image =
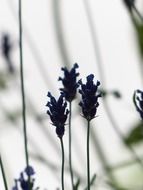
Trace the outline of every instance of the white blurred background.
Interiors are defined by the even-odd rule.
[[[79,65],[79,79],[82,78],[85,82],[85,77],[89,74],[93,73],[98,80],[102,81],[108,91],[117,90],[121,93],[122,98],[118,99],[110,95],[106,98],[111,112],[122,133],[126,136],[132,128],[139,120],[139,116],[135,109],[132,99],[133,93],[137,88],[142,89],[140,66],[141,59],[138,47],[136,33],[128,11],[121,0],[102,0],[98,1],[90,0],[30,0],[23,0],[22,6],[24,37],[23,35],[25,89],[26,99],[27,128],[28,132],[29,142],[30,163],[34,168],[36,172],[36,185],[43,189],[47,189],[54,190],[60,186],[60,178],[61,156],[59,139],[58,139],[46,113],[47,93],[49,91],[57,97],[62,83],[58,82],[58,77],[63,75],[61,67],[68,66],[69,69],[76,61]],[[4,79],[6,87],[0,90],[0,149],[4,163],[10,189],[14,184],[14,180],[25,167],[24,147],[23,143],[21,109],[21,99],[19,69],[18,24],[18,1],[14,0],[0,0],[0,32],[1,38],[4,33],[8,34],[13,45],[12,56],[13,65],[16,71],[13,75],[8,73],[7,66],[4,58],[1,52],[0,59],[0,74]],[[101,145],[108,162],[113,166],[117,166],[124,161],[133,160],[129,150],[124,145],[113,128],[104,107],[101,99],[98,111],[98,117],[92,121],[92,134],[96,134],[97,138]],[[81,179],[82,184],[81,189],[86,186],[86,121],[78,114],[78,101],[74,101],[72,126],[73,138],[73,165],[75,172]],[[115,169],[113,173],[120,184],[130,190],[138,190],[142,185],[143,170],[137,163],[132,165]],[[93,136],[90,141],[91,155],[91,177],[95,172],[97,175],[96,185],[98,190],[105,190],[110,189],[106,182],[108,181],[108,177],[104,170],[103,166],[97,152]],[[68,127],[67,125],[64,139],[66,154],[66,168],[68,168]],[[65,176],[65,185],[67,190],[70,190],[70,178],[68,170]],[[140,143],[138,146],[134,146],[135,151],[142,157],[142,147]],[[143,3],[141,0],[137,0],[137,7],[142,12]],[[0,174],[0,190],[4,190],[2,178]],[[101,61],[102,72],[100,72],[98,65],[99,61]],[[105,82],[103,82],[102,75],[103,73]],[[101,59],[98,60],[99,53]]]

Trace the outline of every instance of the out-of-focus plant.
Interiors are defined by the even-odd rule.
[[[131,130],[128,134],[126,138],[125,136],[125,140],[127,144],[132,145],[138,145],[138,144],[143,142],[143,122],[141,122],[143,121],[139,122],[134,126],[133,126]]]
[[[18,179],[15,179],[15,186],[11,189],[14,190],[21,190],[19,189],[24,190],[37,190],[40,188],[38,187],[35,188],[34,186],[35,182],[35,178],[33,176],[35,173],[34,169],[32,168],[34,167],[29,166],[27,167],[26,167],[24,171],[20,173],[20,175]]]
[[[5,32],[2,36],[1,43],[1,49],[2,55],[4,58],[8,68],[8,70],[12,75],[15,71],[15,70],[12,60],[11,56],[13,48],[13,45],[10,39],[10,35],[6,33]]]

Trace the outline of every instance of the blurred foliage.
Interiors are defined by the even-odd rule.
[[[143,24],[138,22],[135,18],[134,20],[134,24],[136,31],[138,44],[140,53],[142,58],[143,58]]]
[[[3,90],[7,88],[6,81],[6,77],[4,73],[0,72],[0,90]]]
[[[20,118],[22,113],[21,114],[21,110],[11,111],[12,112],[5,110],[5,113],[6,119],[15,124],[15,122],[16,124],[19,118]]]
[[[132,128],[132,129],[127,136],[126,138],[125,136],[125,142],[129,145],[136,145],[143,142],[143,122],[142,121],[138,123]]]
[[[103,89],[100,89],[100,92],[103,98],[105,98],[110,95],[113,96],[113,97],[118,99],[122,98],[122,97],[121,93],[117,90],[111,90],[111,91]]]
[[[78,189],[80,185],[80,180],[79,178],[74,186],[74,190],[78,190]]]

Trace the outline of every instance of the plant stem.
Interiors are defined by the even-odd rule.
[[[90,121],[88,121],[87,132],[87,184],[88,190],[90,190],[90,157],[89,144],[90,128]]]
[[[73,177],[72,162],[72,152],[71,145],[72,141],[71,126],[71,120],[72,112],[71,114],[72,110],[72,104],[73,103],[69,102],[69,163],[70,171],[71,179],[72,189],[74,190],[74,182]]]
[[[22,111],[23,123],[24,139],[25,154],[26,164],[27,168],[29,165],[28,149],[27,144],[28,146],[27,137],[26,122],[26,111],[25,96],[24,83],[23,68],[23,51],[22,36],[22,9],[21,0],[19,0],[19,43],[20,59],[20,73],[21,87],[22,103]]]
[[[1,155],[0,156],[0,164],[2,175],[5,188],[5,190],[8,190],[8,185],[7,184],[6,177],[3,165]]]
[[[60,138],[61,145],[62,153],[62,164],[61,177],[62,190],[64,190],[64,147],[62,138]]]

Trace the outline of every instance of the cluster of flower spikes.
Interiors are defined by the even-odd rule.
[[[66,67],[61,69],[63,72],[64,70],[64,78],[59,77],[59,79],[57,80],[62,81],[63,85],[63,88],[60,88],[61,93],[63,93],[67,101],[71,102],[74,98],[75,99],[76,94],[78,86],[79,86],[77,82],[77,78],[79,75],[80,74],[76,72],[76,69],[79,67],[77,63],[75,63],[72,69],[69,71]]]
[[[143,119],[143,91],[139,90],[136,90],[134,94],[134,103],[136,107],[136,109],[139,113],[142,119]]]
[[[87,80],[86,84],[83,84],[81,79],[79,82],[80,87],[81,85],[81,89],[79,91],[80,95],[81,93],[82,99],[79,104],[81,106],[82,110],[83,117],[89,121],[93,119],[96,115],[98,105],[99,107],[98,98],[102,96],[100,95],[102,94],[98,93],[98,87],[100,84],[99,80],[95,85],[93,80],[95,75],[91,74],[87,76]]]
[[[56,100],[51,94],[49,91],[47,96],[51,99],[50,100],[46,105],[49,109],[48,108],[47,114],[49,115],[53,125],[56,126],[56,133],[59,138],[62,138],[64,134],[65,128],[65,122],[66,122],[69,111],[67,108],[67,103],[63,94],[62,93],[56,102]]]
[[[20,177],[17,179],[15,179],[15,186],[11,189],[14,190],[19,190],[19,188],[22,190],[37,190],[40,188],[36,187],[38,188],[34,188],[35,177],[34,179],[33,176],[35,173],[34,169],[30,166],[29,166],[27,167],[26,167],[24,171],[20,173]]]

